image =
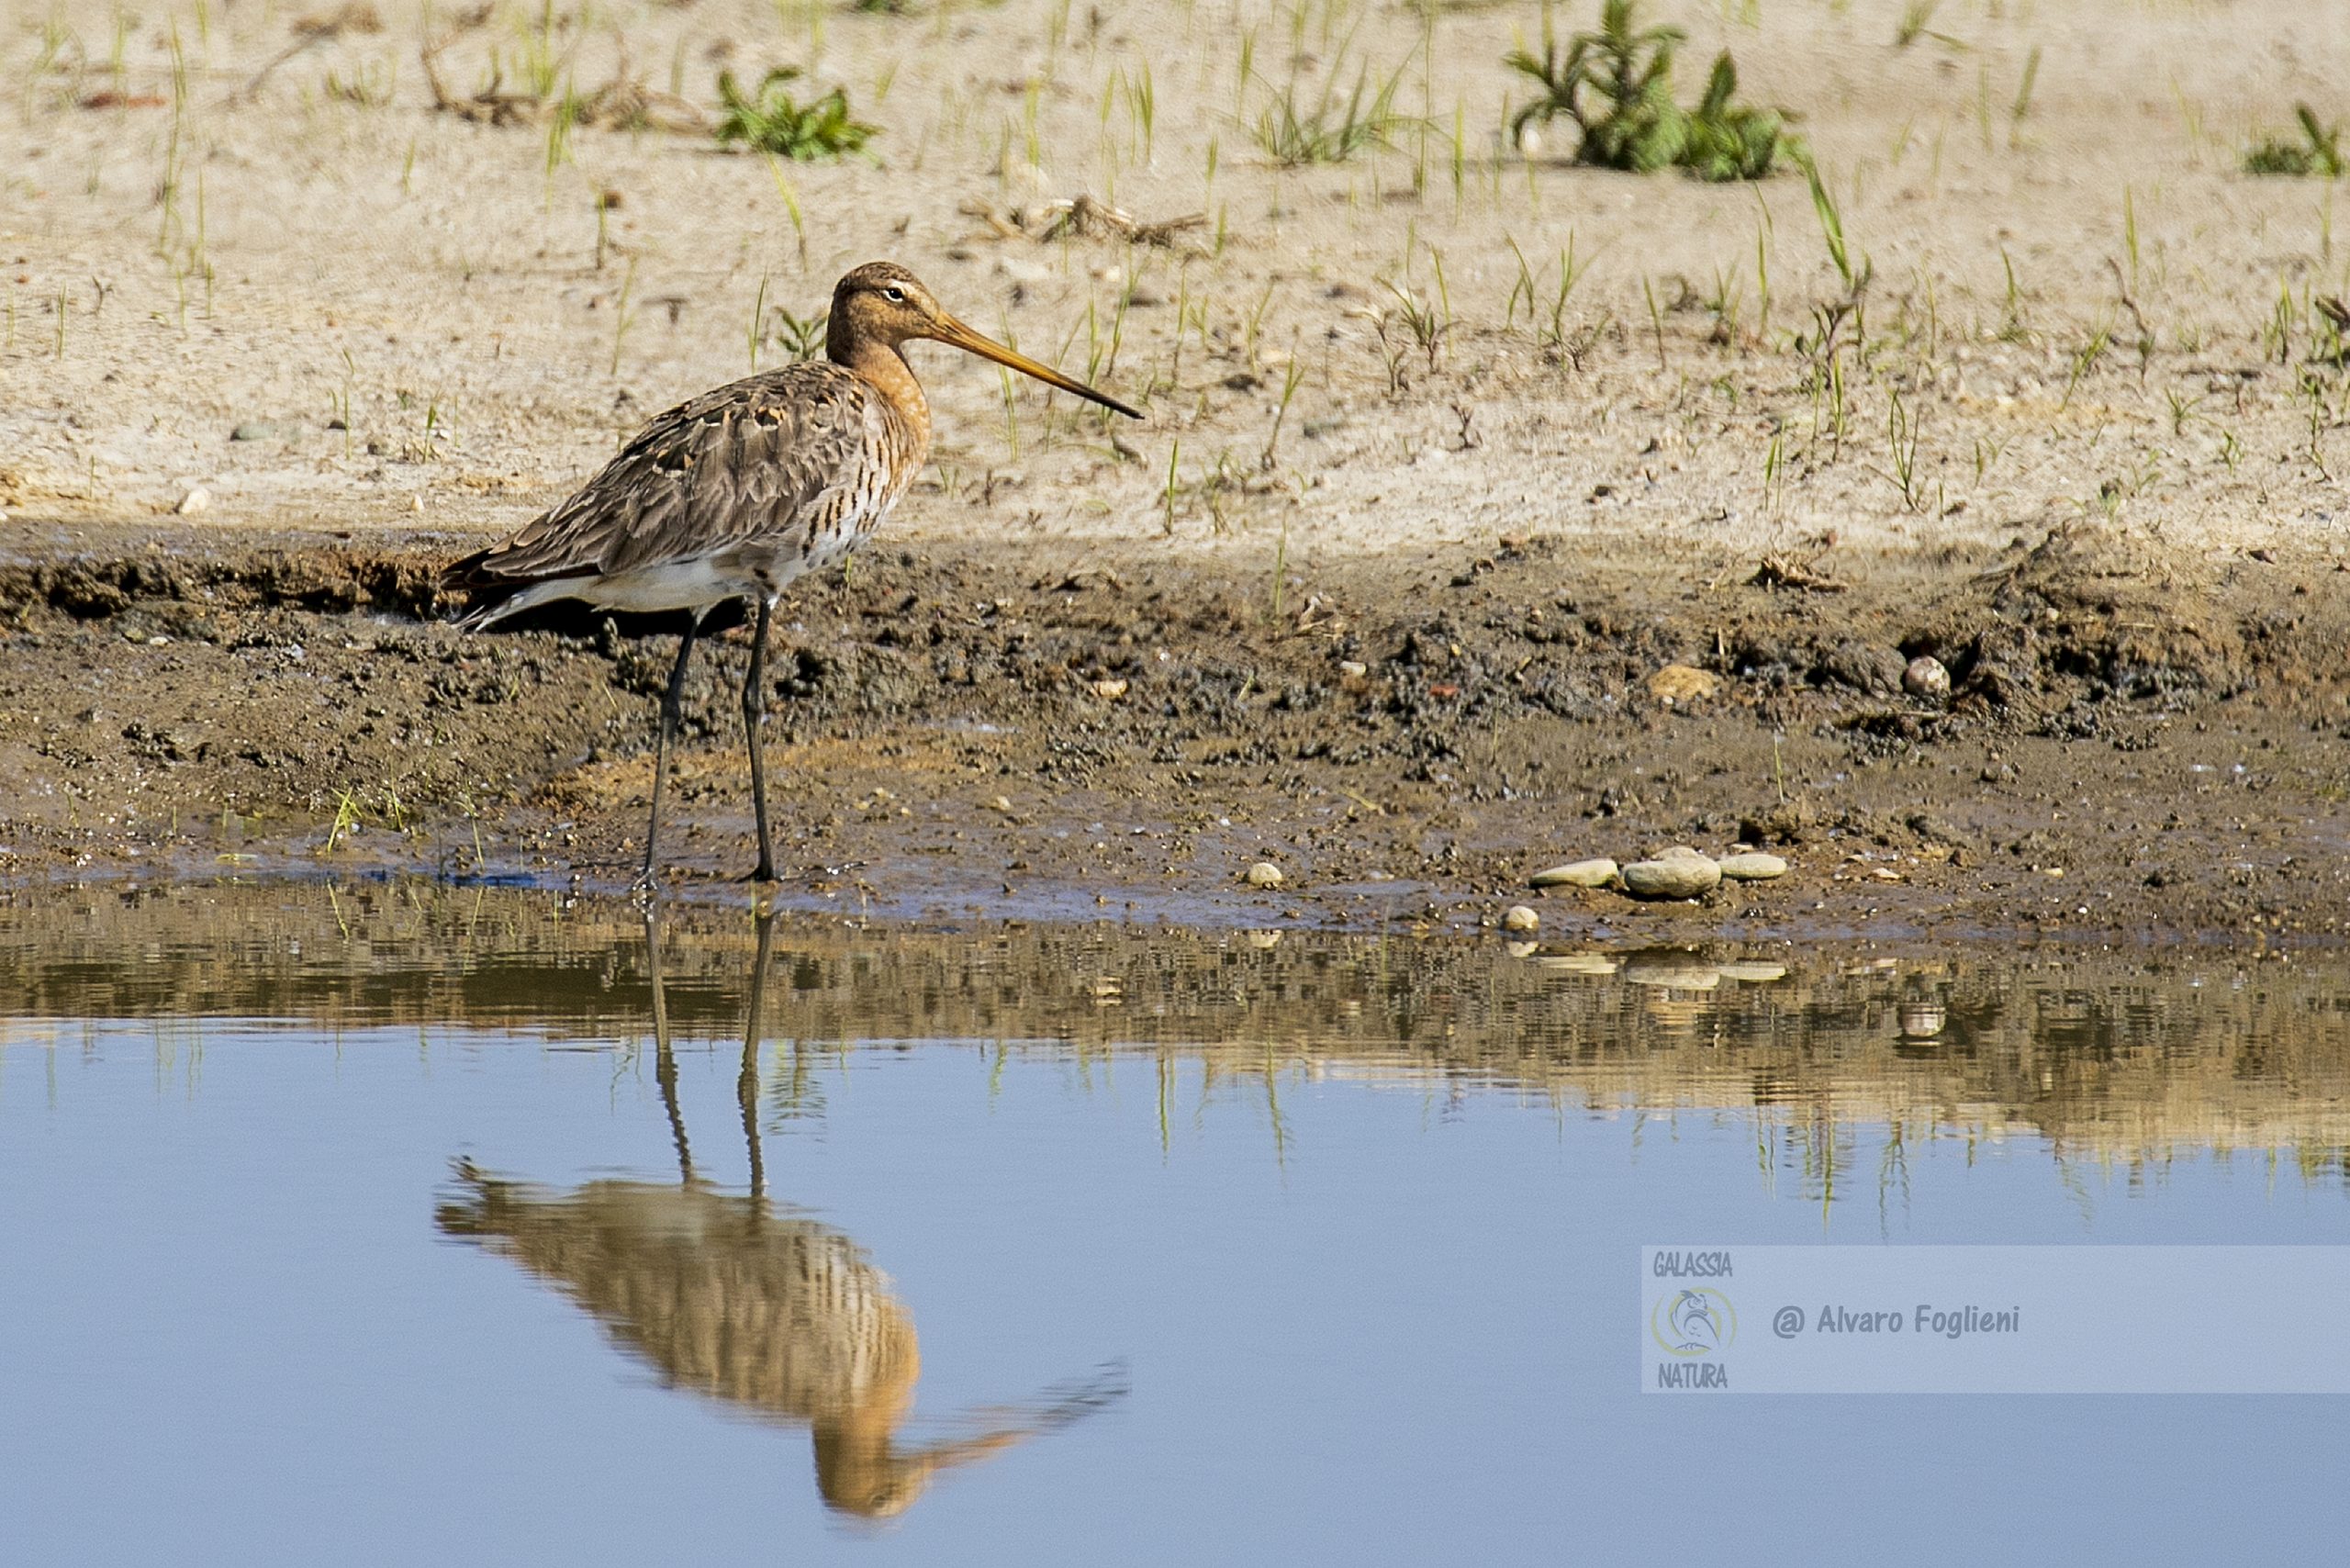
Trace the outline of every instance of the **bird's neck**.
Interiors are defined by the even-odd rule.
[[[842,345],[830,356],[877,387],[913,427],[927,430],[928,411],[924,393],[899,348],[869,340]]]

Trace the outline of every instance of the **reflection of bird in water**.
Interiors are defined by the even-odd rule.
[[[848,1236],[814,1219],[775,1209],[766,1198],[755,1120],[760,1000],[772,933],[763,915],[744,1056],[742,1103],[752,1159],[753,1193],[740,1197],[713,1191],[693,1173],[661,996],[657,928],[652,929],[658,1080],[678,1147],[681,1185],[605,1179],[564,1193],[500,1179],[459,1161],[454,1191],[437,1211],[439,1228],[510,1258],[588,1310],[622,1349],[651,1362],[666,1384],[713,1397],[761,1417],[811,1427],[819,1489],[830,1507],[867,1517],[892,1516],[909,1506],[938,1472],[985,1459],[1115,1401],[1126,1391],[1115,1370],[1045,1394],[1023,1408],[992,1410],[967,1434],[924,1444],[900,1441],[912,1410],[921,1364],[913,1324],[885,1277]]]

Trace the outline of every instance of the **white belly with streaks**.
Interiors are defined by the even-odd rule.
[[[755,579],[711,556],[661,564],[609,577],[588,576],[551,579],[525,588],[502,603],[489,620],[496,621],[557,599],[576,599],[597,608],[627,613],[649,613],[705,608],[727,599],[758,595],[762,588]]]

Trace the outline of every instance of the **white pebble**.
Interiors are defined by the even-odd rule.
[[[1270,862],[1259,862],[1250,866],[1245,874],[1245,880],[1252,887],[1262,889],[1279,888],[1284,884],[1285,877],[1281,868]]]
[[[1626,890],[1636,897],[1655,900],[1685,900],[1697,898],[1718,887],[1722,872],[1716,861],[1692,851],[1684,853],[1675,851],[1653,860],[1638,862],[1623,867],[1621,873]]]
[[[1619,873],[1617,864],[1610,858],[1595,858],[1561,865],[1538,872],[1528,879],[1532,888],[1542,889],[1559,886],[1604,887],[1614,881]]]
[[[1540,915],[1529,906],[1516,905],[1506,910],[1503,922],[1505,929],[1512,933],[1525,934],[1539,930]]]
[[[1947,700],[1951,691],[1951,679],[1948,668],[1932,656],[1922,655],[1910,661],[1904,672],[1903,687],[1913,697],[1931,700]]]

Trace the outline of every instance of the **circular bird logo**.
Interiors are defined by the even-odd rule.
[[[1706,1286],[1681,1289],[1675,1295],[1659,1297],[1651,1312],[1651,1334],[1657,1344],[1669,1354],[1687,1358],[1708,1356],[1729,1347],[1737,1332],[1735,1309],[1724,1293]]]

